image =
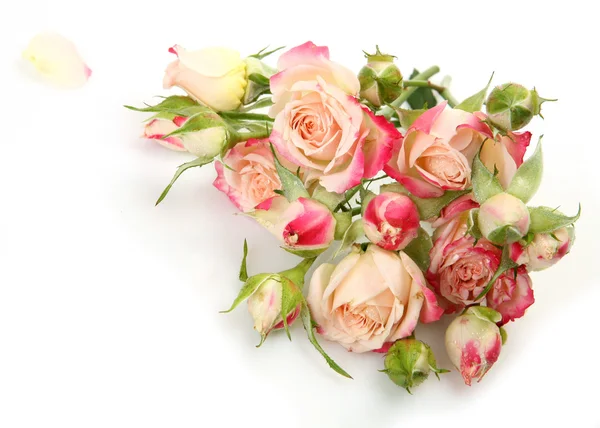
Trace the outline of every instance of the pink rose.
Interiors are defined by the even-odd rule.
[[[472,192],[461,196],[450,203],[440,211],[440,215],[436,218],[430,220],[432,228],[437,228],[447,223],[451,220],[462,214],[464,212],[475,208],[479,208],[480,204],[475,201]]]
[[[478,295],[482,292],[493,276],[499,265],[502,251],[483,238],[475,244],[475,240],[467,234],[466,214],[463,214],[436,230],[434,234],[434,245],[430,252],[431,263],[426,276],[438,295],[442,296],[448,302],[443,302],[447,312],[452,313],[462,307],[476,302]]]
[[[174,86],[180,87],[192,98],[216,111],[236,110],[241,104],[247,84],[246,75],[246,65],[240,56],[239,52],[229,49],[216,47],[193,51],[188,51],[179,45],[175,45],[168,51],[178,56],[177,60],[169,64],[165,72],[163,87],[168,89]]]
[[[521,166],[526,150],[530,143],[531,135],[530,131],[522,133],[509,133],[506,137],[498,134],[495,141],[491,139],[486,140],[482,147],[480,155],[483,164],[492,172],[496,169],[498,172],[497,176],[502,186],[507,189],[518,168]]]
[[[328,191],[340,193],[359,184],[362,178],[374,177],[389,159],[394,142],[401,137],[397,130],[381,116],[375,116],[367,109],[362,107],[354,95],[359,89],[358,79],[348,70],[328,60],[328,48],[320,48],[308,43],[291,50],[282,56],[279,66],[284,70],[272,77],[271,82],[274,104],[270,112],[275,119],[271,140],[281,154],[292,163],[306,169],[306,181],[318,180]]]
[[[533,304],[535,300],[532,288],[532,282],[524,266],[519,267],[515,278],[514,270],[510,270],[501,276],[495,283],[493,287],[486,296],[486,305],[498,311],[502,316],[501,324],[505,324],[523,316],[527,308]]]
[[[243,212],[247,212],[253,209],[258,205],[276,195],[275,190],[281,189],[281,183],[275,167],[273,156],[269,146],[268,140],[261,140],[251,139],[251,140],[239,143],[230,150],[223,158],[223,162],[215,161],[215,167],[218,175],[213,184],[218,189],[227,195],[232,202]]]
[[[144,130],[143,137],[146,138],[155,140],[163,146],[176,151],[186,151],[186,150],[182,141],[178,136],[173,136],[165,138],[163,137],[178,129],[186,121],[185,117],[178,116],[171,120],[164,118],[156,118],[152,119],[145,125]]]
[[[291,49],[281,55],[278,61],[278,69],[281,71],[270,78],[270,85],[274,104],[271,108],[270,114],[274,117],[279,113],[290,99],[291,90],[299,81],[316,81],[318,76],[324,81],[335,86],[345,93],[354,96],[359,92],[360,88],[359,80],[355,73],[341,65],[330,60],[328,47],[315,45],[310,41]]]
[[[312,199],[300,198],[293,202],[289,202],[284,196],[276,196],[258,205],[256,210],[249,214],[280,240],[286,249],[295,250],[324,250],[333,242],[335,233],[336,221],[332,214],[326,206]]]
[[[445,108],[448,103],[444,102],[422,114],[407,131],[403,141],[395,145],[391,159],[384,169],[386,173],[397,180],[416,196],[424,198],[440,197],[447,190],[465,190],[471,186],[471,167],[473,160],[485,138],[492,138],[491,130],[482,121],[484,117],[483,113],[470,113],[456,109]]]
[[[521,265],[525,265],[528,271],[537,271],[545,269],[553,265],[563,258],[569,251],[575,239],[574,227],[571,226],[558,229],[551,234],[541,233],[535,235],[533,240],[528,246],[519,241],[510,245],[510,256],[513,261]]]
[[[496,324],[501,318],[500,314],[489,308],[476,306],[469,308],[463,315],[456,317],[448,327],[445,337],[446,350],[451,361],[461,374],[466,385],[470,386],[474,378],[481,380],[498,359],[502,348],[502,339],[499,328]]]
[[[420,225],[420,220],[418,211],[416,206],[408,196],[396,193],[385,192],[376,196],[368,202],[363,217],[363,225],[365,234],[369,240],[384,249],[394,251],[400,250],[404,248],[417,236]]]
[[[317,332],[329,340],[337,342],[349,350],[355,352],[364,352],[378,350],[386,344],[411,335],[419,320],[424,323],[437,321],[444,312],[438,305],[434,293],[428,288],[422,273],[414,262],[403,252],[397,253],[384,250],[375,245],[370,245],[364,253],[356,249],[336,265],[326,263],[319,266],[313,274],[310,284],[307,299],[313,318],[318,323]]]

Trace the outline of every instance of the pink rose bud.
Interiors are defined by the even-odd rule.
[[[510,256],[512,260],[520,265],[525,265],[528,271],[537,271],[545,269],[555,264],[567,254],[574,242],[575,236],[574,227],[570,226],[558,229],[552,233],[543,233],[535,234],[532,241],[528,244],[523,243],[522,241],[513,243],[510,247]]]
[[[448,327],[445,337],[446,350],[452,363],[461,373],[466,385],[470,386],[474,377],[480,381],[498,359],[502,346],[502,338],[500,330],[496,323],[502,319],[501,315],[492,309],[478,306],[468,308],[464,314],[455,318]]]
[[[246,65],[237,51],[225,48],[214,47],[195,51],[188,51],[177,44],[168,50],[179,58],[166,68],[163,84],[164,88],[168,89],[174,86],[180,87],[192,98],[216,111],[227,111],[237,109],[241,104],[247,84],[246,77]]]
[[[497,128],[505,132],[518,130],[526,126],[534,116],[540,115],[541,107],[542,103],[546,101],[555,101],[546,99],[540,97],[535,89],[529,90],[523,86],[515,83],[509,83],[495,87],[490,93],[486,102],[486,109],[489,121]]]
[[[196,114],[191,118],[187,118],[179,116],[173,119],[174,124],[180,128],[172,135],[167,135],[166,139],[174,136],[178,137],[186,150],[197,157],[212,158],[216,157],[228,143],[229,137],[227,126],[224,120],[213,111],[206,109],[207,110]]]
[[[285,329],[289,336],[288,326],[292,324],[300,313],[304,300],[301,290],[304,284],[305,275],[314,262],[315,258],[305,259],[293,268],[279,273],[264,273],[248,277],[246,267],[247,246],[245,242],[244,249],[244,256],[240,272],[240,280],[245,282],[238,295],[229,309],[223,313],[232,312],[242,301],[247,300],[249,311],[254,321],[254,327],[261,336],[260,347],[272,330]]]
[[[422,342],[413,338],[409,338],[400,340],[394,343],[387,352],[385,359],[385,369],[381,371],[386,373],[392,382],[411,393],[410,388],[418,386],[428,378],[430,372],[433,371],[439,378],[438,374],[447,372],[448,370],[438,369],[434,355],[429,346]]]
[[[248,309],[254,321],[254,328],[262,336],[261,344],[271,331],[284,328],[282,309],[282,300],[285,288],[285,293],[299,301],[290,311],[285,311],[286,325],[291,325],[300,313],[301,305],[301,293],[297,286],[290,280],[280,275],[272,274],[264,274],[264,280],[260,286],[248,299]]]
[[[377,46],[376,54],[365,54],[368,62],[360,71],[358,75],[360,86],[360,96],[372,104],[377,107],[390,103],[399,97],[403,89],[402,84],[403,77],[399,69],[394,63],[394,56],[381,53]]]
[[[416,206],[408,196],[401,194],[389,192],[384,192],[370,200],[367,205],[363,217],[363,223],[364,231],[369,240],[384,249],[394,251],[404,249],[418,234],[418,230],[420,226],[420,220],[418,211]]]
[[[528,232],[530,224],[530,214],[525,204],[519,199],[507,193],[499,193],[486,200],[480,207],[478,215],[478,226],[483,236],[493,243],[498,245],[509,244],[517,241],[523,237]]]
[[[301,197],[291,203],[284,196],[276,196],[258,205],[256,211],[248,213],[265,227],[281,241],[285,249],[293,251],[307,251],[320,252],[325,250],[334,240],[336,221],[330,210],[324,205],[314,200]]]
[[[172,119],[160,117],[156,117],[150,120],[146,123],[142,137],[154,140],[165,147],[177,151],[186,151],[186,150],[180,137],[176,136],[164,137],[180,128],[178,124],[181,124],[188,119],[180,116],[176,116]]]
[[[486,306],[498,311],[502,316],[501,325],[514,320],[523,316],[525,312],[535,301],[532,286],[532,282],[524,266],[520,266],[516,271],[511,269],[505,273],[497,280],[492,288],[486,296]]]

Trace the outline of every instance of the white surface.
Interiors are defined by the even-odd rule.
[[[598,310],[600,291],[597,272],[599,212],[598,130],[596,49],[599,33],[590,2],[515,2],[363,2],[360,6],[322,1],[282,2],[235,2],[65,1],[16,1],[3,8],[1,73],[2,77],[0,169],[0,427],[288,427],[385,427],[428,426],[460,427],[482,423],[485,427],[563,426],[600,427],[598,409],[599,355]],[[544,105],[545,121],[534,121],[535,138],[544,132],[546,176],[535,202],[560,206],[571,214],[581,200],[584,211],[578,226],[578,241],[571,254],[552,270],[533,274],[537,301],[526,317],[508,326],[509,340],[495,366],[481,384],[465,388],[457,372],[428,381],[410,396],[375,371],[382,367],[381,355],[351,355],[332,343],[325,349],[355,378],[352,382],[333,373],[305,339],[301,325],[295,325],[292,342],[275,333],[259,351],[253,347],[258,341],[245,306],[226,316],[217,312],[229,306],[239,287],[237,275],[244,236],[250,241],[250,273],[288,268],[297,259],[278,250],[275,241],[249,219],[232,215],[236,209],[210,185],[215,175],[212,166],[187,172],[157,209],[153,203],[185,157],[138,138],[143,115],[124,110],[122,104],[139,105],[161,91],[162,71],[172,58],[166,49],[176,42],[190,48],[221,44],[235,47],[246,56],[269,44],[295,45],[309,40],[330,46],[333,58],[358,71],[363,61],[361,50],[372,50],[375,44],[397,56],[404,72],[437,64],[454,78],[453,91],[459,99],[478,91],[495,70],[495,84],[510,80],[537,87],[543,96],[560,98],[558,103]],[[41,84],[24,72],[19,55],[31,36],[43,29],[55,29],[74,40],[95,74],[87,86],[78,91],[61,91]],[[441,366],[447,367],[441,327],[418,330],[432,345]]]

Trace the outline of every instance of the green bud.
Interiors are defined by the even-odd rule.
[[[246,76],[247,84],[243,100],[242,101],[244,105],[254,102],[261,95],[268,92],[269,88],[269,80],[271,76],[275,74],[277,70],[267,65],[255,57],[249,57],[244,60],[246,67]]]
[[[541,115],[541,103],[554,100],[541,98],[535,89],[529,90],[523,86],[515,83],[507,83],[494,88],[489,95],[486,102],[486,110],[491,124],[503,132],[516,131],[526,126],[535,115]]]
[[[361,97],[365,99],[376,107],[390,103],[396,99],[402,93],[402,82],[403,78],[401,72],[394,63],[394,56],[380,53],[378,46],[375,54],[365,54],[368,62],[360,71],[358,76],[361,87],[360,92]]]
[[[394,343],[388,351],[385,358],[385,370],[381,370],[397,385],[405,389],[411,394],[410,388],[415,387],[419,385],[428,378],[430,372],[433,371],[439,379],[438,374],[447,372],[447,370],[437,369],[435,357],[429,346],[422,342],[413,338],[409,338],[400,340]]]

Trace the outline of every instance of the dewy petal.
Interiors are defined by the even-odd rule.
[[[163,138],[166,135],[178,129],[178,126],[171,120],[161,118],[157,118],[149,121],[144,128],[144,132],[143,137],[156,140],[160,144],[170,149],[177,151],[186,151],[180,138],[175,136]]]
[[[428,134],[430,133],[433,126],[438,117],[444,110],[447,104],[447,101],[445,101],[426,111],[420,116],[414,122],[407,131],[407,136],[410,131],[418,130]]]
[[[375,176],[384,166],[390,159],[392,155],[392,150],[395,144],[401,144],[402,135],[397,131],[395,127],[382,116],[376,116],[368,109],[364,107],[365,116],[363,123],[369,130],[363,149],[365,155],[364,168],[364,178],[370,178]]]
[[[34,65],[35,68],[46,78],[59,86],[68,87],[79,87],[85,84],[91,75],[91,70],[83,61],[73,43],[61,35],[54,33],[40,33],[33,38],[23,53],[23,57]]]
[[[523,162],[524,156],[527,149],[530,143],[531,137],[532,136],[531,132],[527,131],[522,133],[509,133],[509,136],[501,137],[501,141],[505,146],[515,162],[517,167],[520,167]]]
[[[325,46],[316,46],[312,41],[307,41],[307,42],[291,49],[280,56],[277,65],[279,70],[283,70],[301,64],[318,64],[321,57],[322,58],[329,59],[329,49]]]
[[[228,48],[218,47],[212,47],[193,51],[189,51],[176,44],[172,49],[175,51],[183,66],[191,69],[197,73],[207,77],[221,77],[227,74],[233,69],[237,68],[241,62],[241,58],[239,52]]]
[[[481,161],[492,174],[495,170],[499,171],[497,176],[504,189],[507,189],[517,170],[517,165],[509,153],[503,141],[495,141],[491,139],[487,139],[483,145],[480,154]],[[509,137],[502,137],[502,140],[507,139]]]

